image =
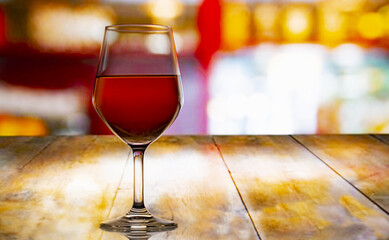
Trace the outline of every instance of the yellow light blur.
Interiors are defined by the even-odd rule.
[[[222,47],[227,50],[234,50],[239,48],[245,46],[250,36],[250,31],[249,27],[250,23],[250,17],[249,10],[245,2],[224,2],[222,6],[222,29],[221,33],[222,41]]]
[[[384,23],[384,27],[385,35],[388,36],[389,36],[389,5],[384,5],[386,6],[381,7],[378,12],[382,15]]]
[[[306,5],[294,5],[288,6],[284,13],[282,28],[283,35],[286,40],[291,41],[303,41],[308,40],[312,32],[313,22],[312,11],[310,7]]]
[[[346,20],[346,16],[341,12],[335,9],[323,8],[319,11],[318,17],[319,15],[318,24],[318,34],[319,38],[323,43],[328,44],[335,44],[341,42],[346,37],[347,31]]]
[[[0,136],[40,136],[48,134],[48,130],[43,120],[33,117],[17,117],[5,115],[0,116]]]
[[[357,26],[358,31],[360,35],[364,38],[369,39],[375,39],[380,37],[383,36],[384,32],[384,20],[380,13],[367,13],[363,15],[362,15],[359,20]]]
[[[366,2],[366,0],[323,0],[322,3],[328,7],[336,9],[340,11],[347,12],[354,12],[363,9],[364,6]]]
[[[104,32],[104,26],[113,24],[115,16],[113,12],[108,8],[97,5],[86,5],[75,8],[67,5],[57,4],[34,4],[31,8],[28,25],[28,33],[35,46],[45,51],[70,52],[88,51],[92,49],[98,49],[102,40]]]
[[[183,3],[179,0],[150,0],[147,5],[147,10],[149,14],[150,15],[154,18],[158,20],[171,20],[179,16],[183,11],[183,7],[184,7]]]
[[[276,37],[276,25],[278,17],[279,11],[279,9],[276,4],[266,3],[264,4],[260,4],[255,7],[254,14],[254,23],[257,31],[256,32],[257,37],[262,38],[272,38]]]

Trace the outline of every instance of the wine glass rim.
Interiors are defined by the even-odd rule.
[[[133,33],[151,32],[152,33],[160,33],[169,32],[171,29],[171,27],[165,25],[155,24],[115,24],[113,25],[109,25],[105,27],[106,31],[126,32]]]

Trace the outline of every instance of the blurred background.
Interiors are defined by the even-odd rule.
[[[104,26],[119,23],[153,23],[171,25],[174,31],[185,95],[185,104],[178,118],[167,133],[174,134],[288,134],[363,133],[389,133],[389,0],[320,0],[291,1],[249,0],[245,1],[221,0],[69,0],[65,1],[17,0],[0,0],[0,135],[46,135],[105,134],[109,133],[90,103]]]

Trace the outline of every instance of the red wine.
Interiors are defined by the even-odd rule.
[[[126,142],[133,145],[141,145],[150,143],[160,136],[173,122],[177,116],[181,106],[180,80],[178,75],[137,75],[135,76],[105,76],[97,77],[95,85],[94,96],[94,106],[101,117],[110,128]]]

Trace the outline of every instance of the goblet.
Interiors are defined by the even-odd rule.
[[[130,211],[120,218],[101,223],[100,227],[104,230],[126,233],[134,232],[134,236],[144,232],[156,232],[174,229],[177,225],[173,221],[163,220],[152,216],[146,208],[144,202],[144,155],[147,148],[151,143],[157,140],[176,118],[183,104],[183,93],[177,56],[171,27],[159,25],[151,25],[127,24],[125,25],[114,25],[106,27],[100,55],[93,96],[93,104],[100,117],[115,135],[127,144],[132,149],[134,166],[133,201]]]

